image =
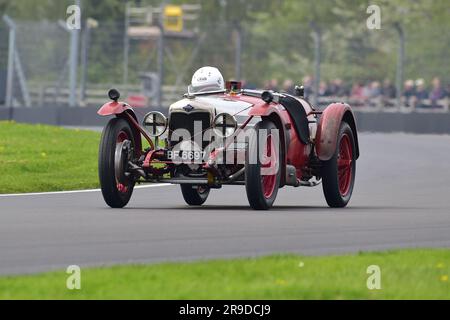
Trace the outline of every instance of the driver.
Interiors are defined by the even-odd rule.
[[[225,90],[225,86],[223,77],[221,73],[217,68],[213,67],[206,66],[199,69],[195,72],[192,78],[191,84],[188,88],[188,92],[191,94],[202,93],[206,93],[221,92]]]

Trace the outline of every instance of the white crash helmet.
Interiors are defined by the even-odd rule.
[[[213,67],[206,66],[199,69],[195,72],[192,78],[191,84],[188,89],[188,92],[193,94],[198,93],[220,92],[225,90],[225,86],[223,76],[217,68]]]

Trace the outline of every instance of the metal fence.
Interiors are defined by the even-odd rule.
[[[349,26],[344,24],[330,30],[318,28],[308,23],[301,23],[280,30],[255,24],[216,23],[202,26],[188,38],[172,35],[165,37],[161,50],[161,38],[155,37],[129,39],[129,62],[124,64],[124,41],[126,37],[124,23],[100,23],[96,25],[84,25],[80,33],[78,72],[77,104],[81,106],[94,106],[104,102],[107,88],[116,87],[125,92],[125,98],[137,105],[143,104],[155,106],[159,93],[158,76],[163,74],[162,95],[162,105],[166,107],[184,93],[194,71],[205,64],[219,67],[227,79],[241,79],[248,88],[259,87],[290,91],[294,84],[304,84],[308,96],[316,105],[323,106],[332,101],[345,101],[362,110],[373,111],[424,111],[449,112],[448,94],[444,93],[450,81],[450,67],[447,50],[450,44],[450,34],[437,25],[431,35],[412,29],[404,31],[404,39],[396,26],[386,26],[381,30],[367,30],[365,24]],[[14,74],[12,86],[12,107],[25,106],[68,105],[69,94],[68,79],[71,34],[62,22],[36,22],[14,21],[15,27]],[[0,104],[5,104],[5,90],[8,65],[8,41],[10,28],[3,22],[0,27]],[[437,84],[435,77],[441,78],[441,90]],[[124,83],[125,67],[129,76]],[[157,58],[162,51],[163,59]]]
[[[8,39],[7,35],[8,35],[6,26],[4,26],[0,24],[0,106],[5,104],[6,87],[7,69],[8,43]]]

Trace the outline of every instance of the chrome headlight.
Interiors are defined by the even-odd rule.
[[[155,137],[161,136],[166,130],[167,128],[167,118],[160,112],[153,111],[148,113],[144,116],[143,122],[143,126],[148,130],[150,136]]]
[[[237,127],[237,121],[234,116],[231,115],[226,113],[221,113],[216,116],[213,122],[214,133],[218,136],[220,137],[224,137],[225,138],[230,136],[236,131]]]

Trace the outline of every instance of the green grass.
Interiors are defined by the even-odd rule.
[[[256,259],[219,260],[188,263],[171,263],[151,265],[137,265],[82,269],[82,290],[69,291],[66,287],[67,274],[63,271],[36,275],[0,278],[0,299],[117,299],[121,298],[138,299],[407,299],[450,299],[450,250],[404,250],[382,253],[363,253],[355,255],[320,257],[303,257],[291,255],[265,257]],[[100,134],[95,132],[65,129],[51,126],[18,124],[0,121],[0,193],[29,192],[68,190],[98,187],[97,166],[97,153]],[[365,271],[369,265],[380,265],[382,290],[367,290],[366,283],[368,276]]]
[[[229,260],[219,260],[184,263],[169,263],[150,265],[137,265],[82,269],[81,274],[81,290],[70,291],[66,287],[67,274],[63,271],[37,275],[0,278],[0,299],[200,299],[450,299],[450,250],[402,250],[379,253],[362,253],[354,255],[315,257],[307,257],[288,255]],[[366,270],[369,265],[378,265],[381,269],[381,290],[368,290],[366,284],[368,276]]]
[[[0,121],[0,169],[0,193],[13,193],[72,190],[98,187],[97,160],[98,148],[100,133],[83,130],[73,130],[52,126],[20,124],[11,122]]]

